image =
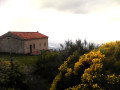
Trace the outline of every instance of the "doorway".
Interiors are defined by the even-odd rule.
[[[32,53],[32,45],[30,45],[30,53]]]

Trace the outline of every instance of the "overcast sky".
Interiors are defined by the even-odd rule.
[[[79,39],[85,39],[91,42],[104,42],[120,40],[120,0],[0,0],[0,35],[1,35],[9,31],[23,31],[32,32],[39,31],[39,32],[49,36],[49,40],[53,42],[56,42],[60,43],[65,41],[66,40],[70,39],[74,41],[74,40]]]

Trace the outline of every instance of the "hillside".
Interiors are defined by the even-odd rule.
[[[117,42],[111,42],[101,46],[97,49],[95,49],[90,52],[79,57],[79,60],[78,57],[78,52],[75,52],[69,57],[67,59],[59,68],[59,72],[58,74],[53,81],[52,85],[51,86],[50,90],[63,90],[65,89],[70,90],[87,89],[119,89],[120,85],[119,82],[120,84],[120,41],[115,41]]]

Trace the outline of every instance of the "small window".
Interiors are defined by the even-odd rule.
[[[33,48],[35,49],[35,44],[33,44]]]
[[[46,41],[44,44],[45,48],[46,46]]]
[[[40,42],[40,46],[41,48],[41,44]]]

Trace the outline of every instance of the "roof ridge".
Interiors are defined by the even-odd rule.
[[[37,32],[9,32],[11,33],[20,37],[20,38],[27,39],[34,39],[37,38],[35,39],[40,38],[47,38],[49,37],[41,33]]]
[[[13,32],[24,33],[40,33],[38,32],[26,32],[14,31],[10,31],[8,32]]]

